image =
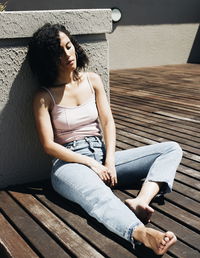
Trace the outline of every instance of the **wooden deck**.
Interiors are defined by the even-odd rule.
[[[125,149],[165,141],[176,141],[183,147],[184,155],[176,176],[173,193],[166,195],[164,200],[160,199],[152,203],[155,213],[149,226],[163,230],[170,230],[175,232],[178,238],[178,242],[164,257],[178,257],[183,258],[200,257],[200,239],[199,235],[200,227],[199,215],[200,211],[200,181],[200,100],[200,65],[189,64],[185,65],[176,65],[128,70],[111,71],[111,104],[117,128],[117,149]],[[132,250],[131,245],[122,239],[109,232],[101,225],[87,215],[81,208],[57,195],[51,188],[49,181],[10,188],[0,192],[0,257],[15,257],[19,258],[38,257],[110,257],[118,258],[131,257],[154,257],[150,251],[142,247],[137,248],[136,252]],[[130,196],[135,197],[138,190],[115,190],[116,195],[123,200]]]

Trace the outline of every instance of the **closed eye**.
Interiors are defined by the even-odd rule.
[[[66,44],[66,48],[69,50],[70,49],[72,45],[71,42],[69,42]]]

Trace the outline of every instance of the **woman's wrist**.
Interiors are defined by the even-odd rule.
[[[105,161],[105,165],[114,166],[115,164],[115,158],[113,157],[106,157]]]
[[[93,163],[97,161],[96,160],[90,157],[86,156],[85,157],[85,165],[89,167],[91,167],[95,164]]]

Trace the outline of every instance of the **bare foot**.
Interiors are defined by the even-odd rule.
[[[167,252],[167,251],[177,240],[177,239],[173,232],[167,231],[169,232],[163,233],[162,232],[149,228],[144,227],[146,226],[139,226],[134,230],[133,234],[133,238],[138,241],[142,243],[147,247],[152,249],[157,255],[162,255]]]
[[[141,203],[137,198],[133,199],[129,199],[125,200],[125,203],[135,214],[144,224],[148,224],[146,223],[150,222],[150,219],[154,211],[154,209],[149,206],[149,205]]]

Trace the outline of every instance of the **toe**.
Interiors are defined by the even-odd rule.
[[[145,211],[150,214],[154,213],[154,209],[152,207],[148,206],[145,208]]]
[[[172,245],[175,243],[176,243],[177,239],[174,233],[169,231],[165,233],[165,235],[164,240],[166,238],[167,239],[168,237],[168,241],[166,241],[167,244]]]
[[[173,232],[172,232],[169,231],[165,233],[165,238],[168,238],[170,241],[172,238],[176,238]]]
[[[161,244],[160,243],[159,250],[163,250],[165,247],[165,246]]]
[[[170,238],[168,237],[164,237],[164,241],[167,242],[171,241],[170,240]]]

